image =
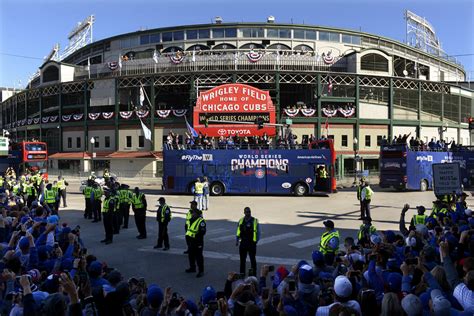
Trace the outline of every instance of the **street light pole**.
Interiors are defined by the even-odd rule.
[[[353,186],[356,186],[357,184],[357,148],[358,140],[355,136],[353,140],[354,159],[354,164],[353,162],[354,168],[354,179]]]
[[[90,140],[91,146],[91,165],[90,170],[92,174],[94,167],[94,150],[95,138],[93,137],[92,136]]]

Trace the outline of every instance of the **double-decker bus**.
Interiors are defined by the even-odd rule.
[[[47,179],[48,175],[48,158],[47,145],[45,142],[29,141],[23,141],[12,145],[12,155],[18,157],[19,161],[18,171],[20,175],[28,171],[33,173],[37,172],[41,172],[44,178]]]
[[[469,187],[472,183],[470,174],[470,170],[474,170],[474,152],[465,148],[458,151],[419,151],[410,149],[406,144],[396,144],[392,145],[385,145],[381,146],[380,159],[380,187],[385,188],[392,187],[398,190],[417,190],[424,191],[433,188],[433,184],[432,163],[459,162],[460,166],[462,180],[464,187]]]
[[[168,193],[191,193],[195,182],[198,177],[206,176],[209,181],[211,195],[234,194],[292,194],[301,196],[319,192],[324,193],[336,192],[336,181],[334,175],[334,167],[336,157],[332,140],[321,140],[311,143],[306,149],[198,149],[182,150],[164,149],[163,154],[163,188]],[[322,168],[326,171],[327,177],[321,177]]]

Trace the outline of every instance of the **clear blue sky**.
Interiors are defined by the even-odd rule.
[[[275,16],[276,22],[289,23],[298,23],[354,29],[385,36],[400,41],[405,40],[405,23],[403,18],[404,10],[408,9],[425,18],[434,26],[445,50],[449,55],[474,54],[474,1],[470,0],[411,0],[374,0],[368,1],[346,0],[255,0],[251,1],[245,0],[134,0],[122,1],[100,0],[0,0],[0,86],[19,87],[19,80],[24,86],[29,78],[42,63],[42,59],[58,41],[63,49],[67,44],[67,36],[76,23],[91,14],[95,14],[94,36],[96,40],[145,28],[149,29],[166,26],[208,23],[216,16],[222,16],[225,22],[264,22],[269,15]],[[458,57],[466,69],[474,79],[474,56]],[[11,55],[31,56],[37,59],[16,57]]]

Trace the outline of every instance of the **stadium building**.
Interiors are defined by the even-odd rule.
[[[389,139],[408,133],[425,141],[441,138],[466,145],[470,144],[468,121],[472,114],[474,92],[461,85],[466,79],[466,72],[459,63],[431,47],[415,47],[381,36],[351,30],[314,26],[276,23],[271,16],[266,23],[223,23],[221,18],[210,24],[190,25],[137,31],[93,42],[72,51],[63,58],[46,60],[26,89],[1,102],[2,127],[16,140],[36,138],[48,142],[52,168],[68,172],[89,172],[92,163],[96,171],[108,165],[113,172],[129,176],[144,175],[154,176],[159,173],[162,147],[170,130],[183,136],[186,130],[185,117],[192,123],[193,113],[199,93],[227,83],[247,84],[269,92],[275,107],[276,122],[289,122],[298,142],[311,135],[318,137],[328,135],[334,139],[338,157],[337,169],[340,175],[352,172],[356,155],[364,158],[365,169],[378,170],[379,141],[385,136]],[[152,131],[151,141],[145,139],[141,121]],[[141,103],[142,87],[146,96],[141,107]],[[430,31],[428,23],[424,29]]]

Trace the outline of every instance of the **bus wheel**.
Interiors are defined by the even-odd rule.
[[[294,187],[294,194],[297,196],[303,196],[307,194],[308,192],[308,187],[304,184],[301,183],[297,183]]]
[[[221,183],[217,182],[213,182],[215,183],[212,183],[210,189],[210,193],[214,196],[220,196],[224,194],[224,187]]]
[[[428,188],[428,184],[426,180],[421,180],[420,185],[420,191],[423,192],[427,190]]]

